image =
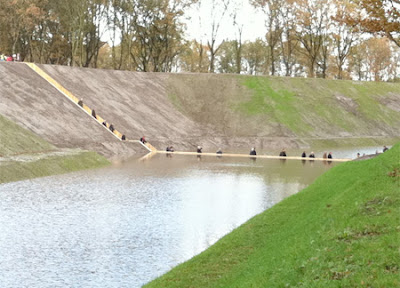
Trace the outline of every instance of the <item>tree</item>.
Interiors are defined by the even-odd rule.
[[[297,49],[299,42],[296,36],[296,28],[295,9],[292,2],[285,1],[282,5],[280,12],[280,16],[282,23],[281,25],[282,29],[282,33],[280,33],[280,43],[281,55],[282,61],[285,67],[285,76],[291,76],[293,73],[293,69],[296,64],[296,60],[295,53]]]
[[[209,62],[209,58],[205,56],[208,50],[208,46],[202,45],[195,40],[191,40],[193,41],[188,42],[183,45],[182,53],[180,53],[178,62],[180,67],[183,71],[194,72],[204,73],[208,72]]]
[[[321,49],[327,42],[328,32],[330,23],[328,14],[329,8],[327,0],[316,1],[314,0],[299,0],[298,3],[296,16],[297,22],[297,30],[296,34],[298,39],[302,45],[304,53],[308,60],[309,77],[315,77],[315,70],[318,58],[320,57]],[[324,65],[326,57],[323,57],[322,65]]]
[[[245,42],[243,46],[243,57],[245,64],[247,74],[254,75],[266,75],[268,72],[268,47],[266,46],[264,41],[260,39],[256,39],[256,41],[252,42]]]
[[[276,63],[278,59],[277,51],[277,47],[281,38],[282,31],[281,26],[280,9],[281,11],[283,1],[279,0],[252,0],[251,2],[254,7],[261,9],[266,17],[265,22],[265,26],[267,30],[266,35],[267,44],[269,49],[269,53],[271,69],[271,75],[275,75],[276,71]]]
[[[221,24],[228,10],[229,5],[231,0],[211,0],[211,16],[210,37],[207,41],[207,45],[209,50],[210,56],[210,61],[209,72],[214,74],[215,70],[215,59],[219,49],[224,41],[217,42],[219,34]],[[199,2],[199,6],[201,6],[201,0]]]
[[[221,44],[218,55],[219,61],[219,65],[218,71],[221,73],[236,73],[237,71],[237,66],[241,66],[239,65],[241,64],[237,65],[236,51],[237,47],[237,43],[236,39],[231,41],[225,41]]]
[[[400,39],[399,35],[400,29],[400,0],[353,0],[354,3],[360,7],[363,13],[356,15],[350,15],[347,20],[347,23],[351,26],[357,23],[359,23],[364,31],[370,33],[377,33],[387,37],[389,39],[399,47],[400,47]]]
[[[337,79],[343,79],[343,68],[345,64],[346,60],[350,53],[353,46],[357,40],[359,32],[358,25],[354,23],[353,25],[345,25],[347,19],[356,13],[356,7],[347,0],[335,0],[336,15],[332,19],[338,24],[333,26],[333,31],[332,37],[334,46],[335,56],[335,63],[338,70]]]
[[[371,38],[366,41],[366,56],[370,80],[378,81],[382,81],[384,77],[388,74],[387,67],[389,67],[391,62],[391,51],[388,39],[386,38]]]

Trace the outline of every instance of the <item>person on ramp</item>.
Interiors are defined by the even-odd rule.
[[[253,156],[257,155],[255,148],[256,147],[252,147],[250,153],[251,156]]]

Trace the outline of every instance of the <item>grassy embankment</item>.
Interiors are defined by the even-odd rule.
[[[392,145],[400,140],[400,84],[390,83],[363,82],[282,77],[219,75],[210,76],[198,75],[195,81],[192,75],[171,75],[169,82],[169,98],[176,108],[184,114],[205,126],[209,124],[228,137],[236,136],[243,137],[278,137],[297,138],[300,146],[318,147],[323,148],[386,145]]]
[[[0,157],[4,157],[0,164],[0,183],[15,181],[70,172],[80,170],[101,167],[109,164],[108,160],[94,152],[79,151],[60,153],[62,156],[51,155],[54,152],[59,152],[59,149],[40,138],[31,132],[22,128],[11,121],[0,115]]]
[[[147,287],[380,287],[400,287],[400,143],[375,159],[356,162],[348,162],[335,167],[319,178],[310,186],[297,194],[290,197],[268,210],[256,216],[240,227],[227,235],[207,250],[152,282]]]
[[[282,124],[299,137],[344,138],[336,140],[340,146],[366,146],[380,144],[395,144],[400,138],[398,127],[400,112],[389,108],[392,105],[383,105],[384,101],[391,98],[399,99],[400,91],[400,85],[391,83],[359,82],[316,79],[289,78],[279,77],[270,78],[265,77],[246,77],[242,83],[253,92],[251,100],[240,104],[238,110],[249,115],[258,115],[263,114],[270,115],[270,120],[276,123]],[[335,139],[312,139],[313,146],[326,146],[326,142],[330,142],[328,147],[335,145]],[[386,132],[391,130],[398,133],[394,136],[363,138],[365,136],[379,135],[382,130]],[[336,137],[340,135],[345,135],[345,137]]]

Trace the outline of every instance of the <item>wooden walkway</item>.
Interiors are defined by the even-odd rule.
[[[291,160],[305,160],[314,161],[345,162],[352,161],[352,159],[338,159],[332,158],[334,159],[318,158],[301,157],[289,156],[283,157],[279,156],[261,155],[238,154],[226,153],[222,154],[210,153],[185,152],[175,152],[157,151],[159,150],[149,153],[140,159],[143,160],[150,158],[158,154],[184,155],[191,156],[202,156],[225,157],[248,158],[270,159]]]

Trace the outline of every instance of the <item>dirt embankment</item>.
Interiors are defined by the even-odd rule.
[[[119,141],[88,115],[86,114],[28,67],[21,63],[0,63],[0,72],[2,76],[0,82],[0,93],[1,97],[0,108],[0,113],[24,128],[28,129],[48,142],[59,148],[78,148],[95,151],[109,158],[119,157],[122,155],[128,157],[137,153],[147,153],[144,148],[134,143],[126,143]]]
[[[115,128],[131,139],[138,139],[144,135],[157,149],[164,149],[168,145],[174,145],[176,150],[191,151],[198,145],[202,145],[205,151],[215,151],[219,146],[226,150],[237,150],[246,151],[252,146],[256,146],[259,150],[286,147],[308,147],[320,142],[331,141],[336,144],[343,139],[348,143],[349,139],[359,138],[375,140],[400,138],[400,112],[393,103],[400,102],[400,84],[368,83],[314,79],[255,77],[235,75],[145,73],[75,68],[61,66],[39,65],[43,70],[109,122],[114,124]],[[0,113],[60,148],[80,148],[96,151],[107,157],[127,158],[132,155],[147,153],[141,146],[134,143],[122,143],[46,82],[23,64],[7,63],[0,65],[0,70],[3,76],[0,82]]]

